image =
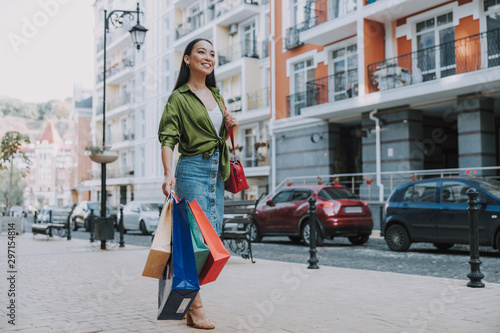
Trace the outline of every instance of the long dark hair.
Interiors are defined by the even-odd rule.
[[[180,69],[175,86],[173,90],[177,89],[186,83],[187,83],[190,77],[190,70],[186,63],[185,63],[184,59],[186,55],[191,56],[192,51],[194,47],[194,45],[200,41],[206,41],[212,45],[212,42],[207,39],[201,38],[197,38],[188,43],[183,53],[181,65]],[[214,71],[208,75],[207,74],[206,79],[205,83],[207,87],[216,87],[216,81]]]

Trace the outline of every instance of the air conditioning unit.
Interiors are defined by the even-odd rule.
[[[238,29],[238,24],[234,23],[230,25],[228,29],[228,34],[231,35],[235,35],[237,33]]]

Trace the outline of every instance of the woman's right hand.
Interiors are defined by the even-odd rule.
[[[164,195],[168,197],[175,187],[175,178],[172,173],[169,173],[165,175],[164,180],[162,186],[162,190],[164,194]]]

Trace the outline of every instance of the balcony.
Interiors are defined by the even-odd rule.
[[[301,109],[303,108],[346,99],[358,96],[358,69],[353,69],[346,72],[342,72],[332,75],[307,82],[306,85],[306,90],[287,96],[287,117],[301,115]]]
[[[236,44],[229,47],[218,52],[218,59],[219,67],[229,63],[242,58],[242,57],[259,58],[257,47],[257,42],[253,40],[243,40]]]
[[[112,65],[108,65],[106,71],[107,84],[118,84],[126,81],[133,77],[134,72],[130,69],[134,66],[134,61],[133,57],[122,58],[121,63],[116,63]],[[97,77],[96,83],[99,84],[103,81],[104,77],[102,71]]]
[[[500,65],[500,29],[496,29],[438,45],[368,65],[367,69],[369,80],[369,93],[381,90],[388,90],[435,80],[460,74],[498,66]]]
[[[112,99],[106,101],[106,118],[111,117],[119,115],[123,111],[128,110],[125,106],[133,104],[132,94],[124,94],[126,95],[116,97]],[[103,111],[102,106],[102,99],[96,106],[96,115],[98,116],[102,115]]]
[[[267,107],[269,107],[270,103],[270,93],[269,88],[266,88],[258,90],[247,93],[247,109],[248,111],[262,108]]]
[[[241,96],[234,96],[236,97],[231,97],[226,100],[227,108],[229,112],[238,112],[242,111],[242,105]]]
[[[228,26],[235,23],[240,23],[253,16],[259,14],[259,7],[257,1],[253,0],[221,0],[216,3],[205,7],[195,14],[186,18],[182,23],[177,26],[176,31],[176,41],[187,35],[201,28],[209,28],[209,23],[217,19],[217,25]],[[183,2],[182,7],[179,1],[178,8],[183,8],[185,4]]]
[[[135,21],[127,19],[123,20],[123,24],[121,27],[117,28],[112,25],[110,27],[109,32],[106,36],[106,43],[108,52],[112,52],[123,48],[126,46],[132,45],[132,40],[130,36],[129,30],[135,25]],[[101,56],[103,52],[104,44],[103,37],[101,36],[96,46],[96,50],[97,56]]]
[[[285,45],[286,50],[291,50],[301,46],[305,44],[304,43],[300,41],[299,36],[301,29],[300,27],[291,27],[286,30]]]

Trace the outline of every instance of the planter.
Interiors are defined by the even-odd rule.
[[[373,184],[372,183],[372,180],[366,180],[366,184],[369,185]]]
[[[105,152],[94,154],[89,155],[90,158],[93,162],[101,164],[111,163],[115,161],[118,157],[117,153],[113,151],[105,151]]]

